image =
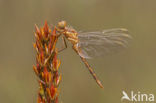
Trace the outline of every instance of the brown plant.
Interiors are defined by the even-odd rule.
[[[58,94],[59,96],[58,87],[61,79],[61,75],[59,75],[58,70],[60,66],[60,61],[57,57],[58,52],[57,49],[58,48],[55,48],[58,37],[56,34],[56,28],[52,29],[53,30],[49,29],[47,22],[46,21],[44,27],[39,29],[37,25],[35,25],[35,29],[36,29],[35,33],[35,37],[36,41],[34,44],[34,48],[35,48],[37,53],[36,58],[36,66],[33,66],[34,71],[38,78],[39,87],[37,103],[58,103]]]

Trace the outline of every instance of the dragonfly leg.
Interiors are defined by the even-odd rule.
[[[59,52],[60,52],[66,49],[67,48],[67,44],[65,39],[64,36],[62,37],[63,43],[62,49],[61,47],[58,51]]]

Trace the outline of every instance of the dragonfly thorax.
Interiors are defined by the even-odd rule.
[[[64,32],[65,37],[73,44],[77,44],[78,42],[77,32],[65,31],[67,32]]]

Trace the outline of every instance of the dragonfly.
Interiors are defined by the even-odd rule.
[[[56,27],[56,32],[57,30],[58,37],[62,35],[63,35],[62,38],[64,46],[59,51],[59,52],[62,51],[67,48],[67,46],[66,39],[71,42],[73,50],[79,55],[81,59],[84,63],[95,80],[100,87],[103,88],[103,86],[101,82],[97,77],[95,73],[92,68],[87,61],[87,59],[88,59],[104,55],[104,54],[108,54],[114,52],[116,52],[123,48],[127,47],[128,43],[131,38],[131,37],[129,34],[127,29],[121,28],[109,29],[101,31],[91,32],[78,32],[74,29],[72,27],[68,26],[67,25],[66,21],[59,21]]]

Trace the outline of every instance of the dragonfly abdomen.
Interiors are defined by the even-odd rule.
[[[86,59],[80,56],[80,57],[86,66],[93,77],[96,81],[98,85],[102,88],[103,88],[103,86],[101,82],[97,77],[95,73],[91,67],[88,63]]]

